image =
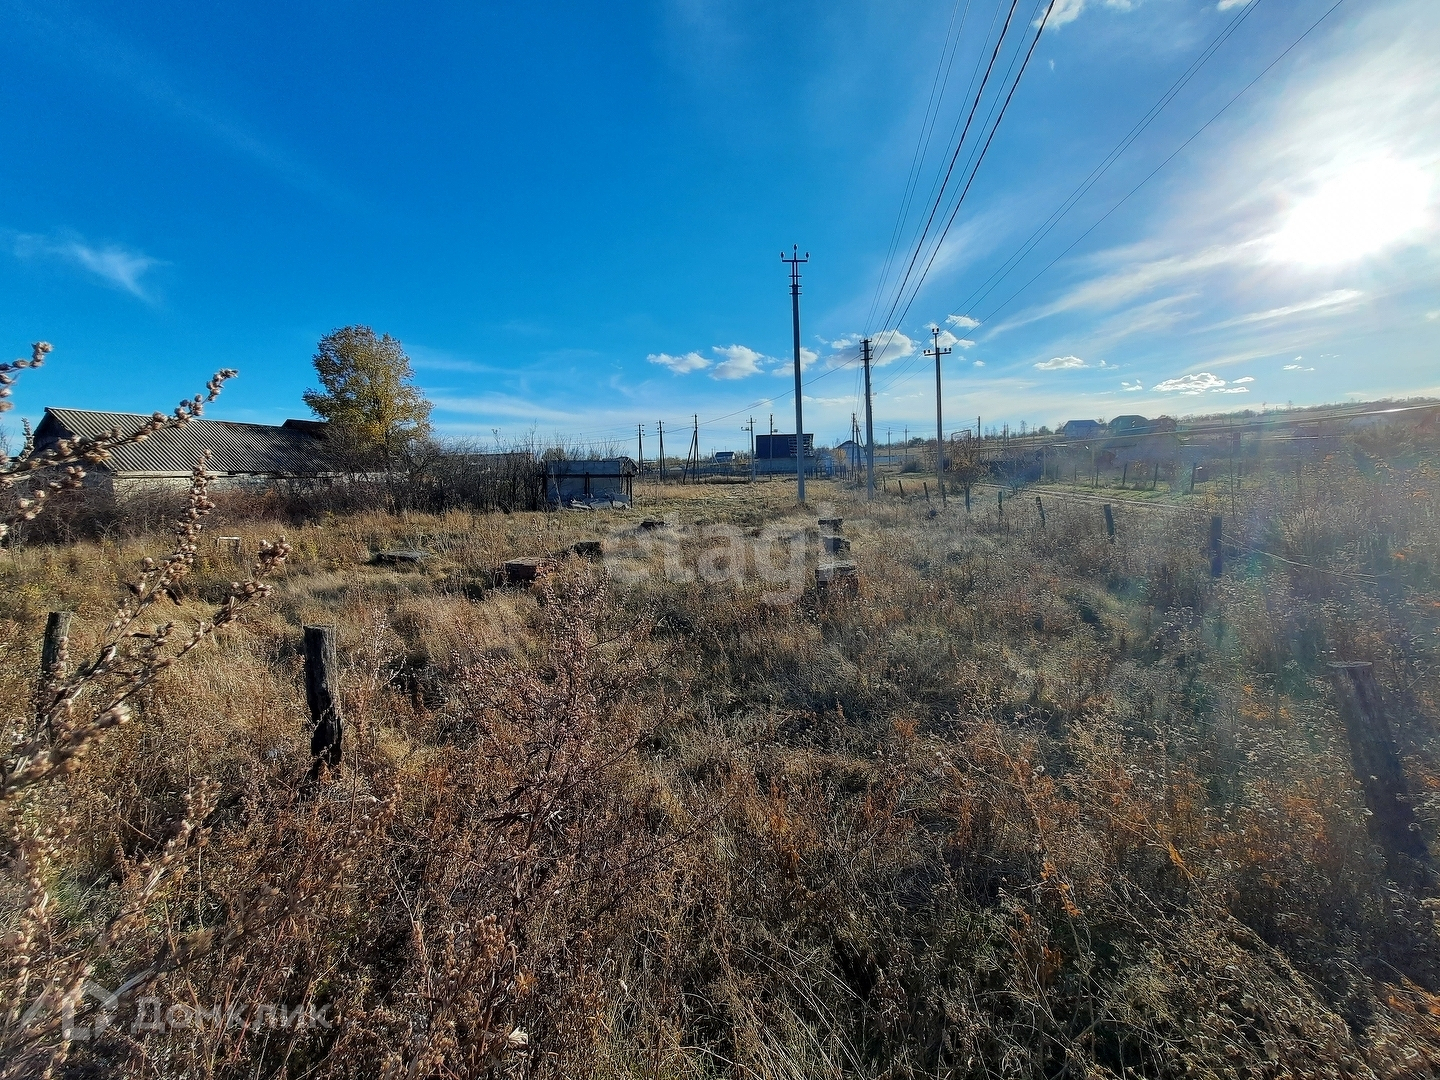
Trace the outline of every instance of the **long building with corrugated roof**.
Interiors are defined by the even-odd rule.
[[[279,426],[198,419],[182,426],[163,428],[142,441],[114,448],[107,462],[89,470],[88,484],[120,493],[137,487],[188,483],[194,467],[210,454],[206,468],[223,485],[265,485],[280,482],[309,481],[332,474],[336,470],[325,455],[325,423],[318,421],[292,419]],[[34,434],[36,450],[44,450],[63,439],[100,438],[115,432],[126,435],[150,422],[150,415],[48,407]]]

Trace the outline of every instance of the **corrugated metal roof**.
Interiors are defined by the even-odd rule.
[[[551,477],[560,476],[622,477],[638,475],[638,468],[634,460],[624,456],[616,458],[602,459],[570,459],[550,460],[545,462],[546,474]]]
[[[183,426],[163,429],[150,435],[145,441],[113,449],[107,467],[116,474],[187,475],[207,451],[211,453],[208,469],[212,472],[245,475],[313,476],[331,470],[323,455],[323,441],[306,426],[287,427],[206,420],[200,419]],[[78,436],[98,438],[117,428],[122,434],[139,428],[151,419],[148,415],[48,407],[35,435],[37,448],[43,449],[61,438]]]

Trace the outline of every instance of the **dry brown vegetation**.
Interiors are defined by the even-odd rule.
[[[789,604],[751,567],[712,581],[665,571],[665,551],[642,552],[622,580],[575,556],[531,589],[499,588],[493,570],[509,556],[555,553],[582,539],[631,544],[641,518],[665,516],[673,567],[725,565],[758,531],[807,533],[817,514],[788,506],[788,486],[647,489],[634,512],[331,516],[294,529],[271,592],[135,694],[133,719],[106,732],[61,775],[11,795],[0,916],[8,940],[1,1072],[149,1076],[1424,1076],[1440,1068],[1440,948],[1433,872],[1375,842],[1326,662],[1373,660],[1424,839],[1440,829],[1440,474],[1433,426],[1375,432],[1308,466],[1299,498],[1291,476],[1250,476],[1234,501],[1204,492],[1153,507],[1118,503],[1114,543],[1094,502],[1049,492],[1043,531],[1026,494],[1005,515],[893,496],[869,505],[819,481],[811,493],[841,514],[862,579],[858,596],[819,598],[810,584]],[[0,700],[18,739],[34,735],[41,630],[47,610],[75,610],[71,655],[103,646],[132,568],[169,550],[162,533],[102,543],[14,546],[0,554]],[[335,623],[341,643],[345,757],[312,791],[299,636],[308,623]],[[201,540],[164,616],[185,626],[227,601],[241,567]],[[108,1013],[88,997],[49,1027],[26,1010],[84,964],[93,983],[112,989],[149,971]],[[211,522],[253,552],[277,527],[222,503]],[[1211,512],[1226,514],[1226,574],[1213,581],[1204,547]],[[402,545],[436,553],[415,569],[373,565],[372,552]]]

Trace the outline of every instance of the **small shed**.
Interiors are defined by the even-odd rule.
[[[638,473],[638,467],[633,459],[624,456],[606,459],[565,459],[544,461],[546,498],[550,503],[563,505],[575,500],[603,499],[608,498],[629,500],[633,493],[633,479]]]

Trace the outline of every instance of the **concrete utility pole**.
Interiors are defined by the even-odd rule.
[[[659,478],[657,484],[665,481],[665,459],[663,439],[663,420],[657,421],[659,446]]]
[[[792,308],[794,363],[794,385],[796,421],[797,501],[802,505],[805,501],[805,455],[803,421],[800,319],[800,265],[808,262],[809,252],[802,258],[798,253],[798,245],[792,245],[792,256],[788,257],[781,253],[782,261],[790,264]]]
[[[753,485],[756,479],[755,436],[755,421],[752,415],[749,420],[748,426],[750,437],[750,481]]]
[[[875,492],[874,477],[874,440],[871,383],[871,340],[867,338],[862,340],[862,358],[864,366],[867,473],[867,500],[873,500]]]
[[[937,483],[940,489],[943,505],[945,501],[945,488],[943,482],[944,461],[943,450],[942,397],[941,370],[941,358],[953,351],[950,347],[940,348],[938,340],[941,330],[937,326],[932,327],[933,349],[923,351],[925,356],[933,356],[935,360],[936,386],[937,436],[937,458],[936,465]]]
[[[643,424],[637,424],[637,463],[638,471],[643,474]]]

